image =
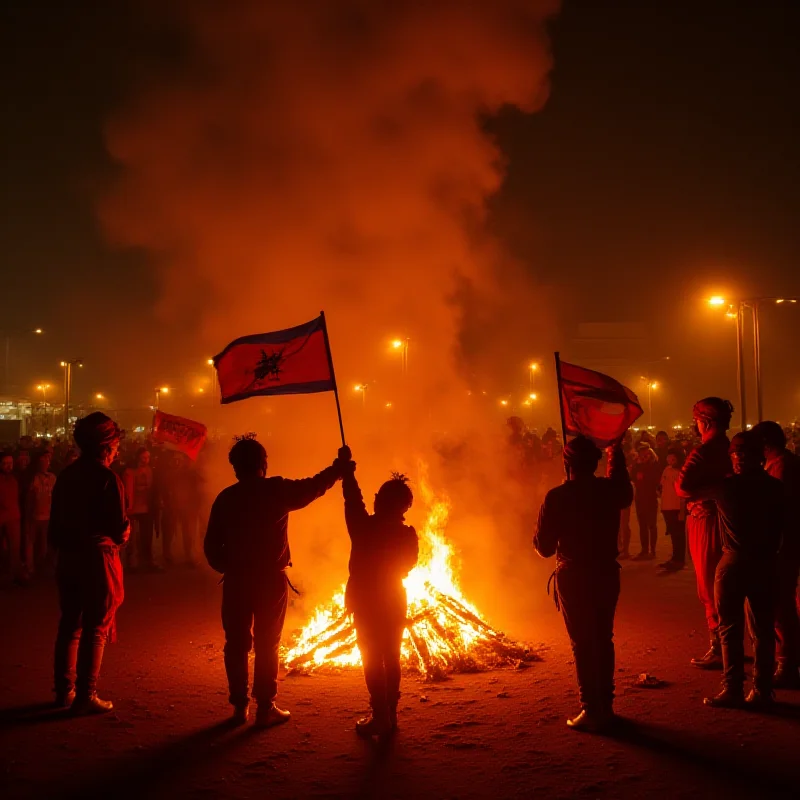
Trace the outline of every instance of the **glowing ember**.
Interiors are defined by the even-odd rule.
[[[424,483],[421,494],[430,510],[425,525],[420,533],[420,558],[417,566],[404,582],[408,596],[408,626],[404,635],[402,657],[404,666],[434,678],[453,671],[473,671],[536,658],[524,646],[508,640],[503,634],[492,629],[474,606],[467,601],[457,584],[453,566],[453,550],[444,535],[450,508],[448,500],[435,498]],[[352,617],[344,609],[344,585],[328,604],[317,609],[311,620],[299,634],[295,644],[284,655],[284,662],[291,671],[310,672],[321,668],[354,667],[361,664]]]

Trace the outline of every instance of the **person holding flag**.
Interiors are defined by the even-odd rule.
[[[566,482],[548,492],[540,511],[533,547],[545,558],[556,555],[557,565],[552,577],[556,605],[562,612],[574,654],[582,711],[566,723],[573,729],[600,732],[613,724],[615,654],[613,641],[614,619],[620,591],[620,573],[618,539],[622,512],[633,503],[633,489],[622,442],[629,427],[643,412],[633,392],[607,375],[563,362],[555,355],[564,438],[575,437],[564,446],[563,454]],[[608,453],[607,477],[595,476],[604,446]]]
[[[304,508],[327,492],[342,476],[342,462],[337,461],[310,479],[291,480],[276,476],[267,478],[267,452],[253,436],[248,435],[237,439],[228,456],[238,482],[223,490],[213,503],[204,544],[204,551],[209,565],[223,576],[222,622],[225,634],[224,660],[229,686],[229,701],[234,707],[234,721],[242,725],[249,719],[248,657],[251,647],[255,649],[253,696],[257,703],[256,726],[268,727],[288,721],[291,713],[276,706],[279,647],[288,601],[288,580],[285,570],[292,565],[288,537],[288,518],[290,512]]]

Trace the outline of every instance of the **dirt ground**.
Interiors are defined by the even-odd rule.
[[[705,708],[701,699],[718,688],[719,674],[695,671],[687,662],[707,648],[702,611],[696,598],[692,571],[657,578],[652,563],[626,564],[617,626],[618,710],[626,722],[612,738],[582,734],[567,730],[564,720],[578,709],[572,663],[561,620],[548,602],[524,629],[508,633],[544,647],[543,660],[526,669],[457,676],[435,685],[408,676],[404,681],[399,734],[385,749],[358,739],[352,726],[367,704],[360,673],[285,678],[280,685],[280,703],[294,713],[289,725],[263,732],[229,727],[218,608],[220,591],[211,572],[180,570],[164,575],[131,575],[127,580],[127,598],[119,616],[119,643],[108,649],[101,682],[102,695],[115,701],[115,712],[104,717],[74,719],[44,706],[51,696],[50,658],[56,619],[56,595],[51,583],[0,592],[3,626],[0,670],[0,794],[3,798],[110,797],[487,797],[696,797],[703,791],[714,797],[797,797],[800,793],[800,693],[779,693],[780,707],[770,716]],[[632,681],[646,671],[668,682],[663,689],[636,689]],[[532,594],[545,591],[539,580],[531,583]]]

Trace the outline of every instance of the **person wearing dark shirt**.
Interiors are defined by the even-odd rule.
[[[658,462],[662,470],[666,468],[668,458],[671,448],[671,442],[668,434],[664,431],[659,431],[656,435],[656,444],[654,450],[657,456]]]
[[[119,448],[121,433],[115,422],[99,411],[76,422],[74,438],[81,451],[80,458],[60,473],[53,488],[50,520],[48,533],[50,545],[57,555],[57,580],[61,611],[54,653],[54,679],[57,706],[71,706],[73,713],[103,713],[113,710],[113,703],[98,698],[96,688],[106,642],[113,640],[115,614],[123,599],[123,577],[119,551],[129,538],[129,523],[126,517],[124,491],[121,481],[109,468]]]
[[[397,727],[397,708],[400,696],[402,640],[407,621],[407,597],[403,581],[416,564],[419,551],[417,535],[414,528],[405,524],[404,515],[412,505],[413,496],[404,476],[396,475],[381,486],[375,497],[373,515],[368,514],[355,474],[355,465],[351,460],[349,448],[343,447],[338,455],[343,464],[343,489],[346,525],[351,541],[351,551],[345,600],[347,608],[353,615],[372,712],[371,717],[359,721],[355,728],[361,736],[384,736]]]
[[[564,448],[564,460],[567,476],[566,482],[548,492],[541,508],[534,545],[538,553],[546,558],[556,554],[555,591],[556,604],[562,612],[574,655],[582,710],[579,715],[567,723],[571,728],[600,731],[613,721],[614,678],[615,660],[613,633],[615,612],[620,590],[617,538],[622,510],[633,502],[633,491],[622,448],[616,444],[609,457],[607,478],[594,475],[602,453],[588,438],[578,436]]]
[[[655,452],[649,445],[644,444],[639,446],[636,460],[631,469],[631,473],[635,494],[635,505],[640,537],[641,551],[633,560],[650,560],[655,558],[655,551],[657,536],[658,502],[658,493],[662,471]]]
[[[734,474],[724,479],[717,500],[720,533],[723,553],[716,570],[715,596],[718,609],[723,662],[723,689],[717,696],[704,699],[707,706],[718,707],[765,706],[773,701],[773,675],[775,667],[774,615],[776,592],[777,556],[784,528],[786,504],[784,488],[780,481],[767,474],[763,467],[763,445],[751,431],[733,436],[730,448]],[[754,687],[745,701],[743,688],[745,679],[744,663],[745,602],[748,606],[748,621],[755,648]]]
[[[677,495],[687,501],[687,514],[686,527],[688,546],[695,569],[699,599],[704,606],[710,639],[710,648],[704,656],[690,659],[693,666],[703,669],[722,669],[721,649],[718,629],[719,621],[714,595],[716,568],[722,553],[716,504],[715,500],[723,481],[732,471],[729,449],[730,443],[726,435],[734,409],[729,401],[716,397],[709,397],[697,402],[693,408],[693,417],[701,437],[701,444],[693,450],[685,462],[676,485]]]
[[[291,480],[280,477],[267,477],[267,454],[262,445],[252,437],[243,437],[230,449],[229,458],[238,482],[224,489],[213,502],[204,543],[204,552],[209,565],[223,576],[222,621],[225,634],[224,660],[229,686],[229,701],[234,707],[233,721],[243,725],[249,718],[248,672],[248,653],[255,647],[253,695],[257,702],[256,724],[260,727],[269,727],[289,720],[290,713],[276,707],[279,646],[288,602],[286,570],[291,564],[288,536],[288,517],[290,512],[304,508],[327,492],[341,476],[341,465],[337,462],[310,479]]]
[[[781,548],[778,555],[777,601],[775,627],[777,642],[777,669],[773,686],[778,689],[800,689],[800,620],[797,603],[797,585],[800,572],[800,458],[787,449],[786,435],[778,423],[764,420],[752,429],[763,443],[766,472],[782,482],[785,491],[787,507],[786,519]]]

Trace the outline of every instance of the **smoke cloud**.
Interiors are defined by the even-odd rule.
[[[422,449],[432,430],[453,430],[457,417],[467,429],[466,389],[490,385],[514,342],[544,336],[550,324],[529,269],[513,261],[489,231],[487,203],[503,184],[504,157],[484,126],[486,118],[509,106],[535,113],[546,101],[551,63],[544,26],[558,8],[558,0],[292,0],[189,0],[180,3],[144,5],[148,24],[170,43],[169,56],[154,62],[125,107],[107,125],[107,147],[120,170],[98,208],[104,228],[114,244],[145,250],[156,271],[160,288],[157,316],[179,334],[187,352],[212,354],[236,336],[298,324],[326,310],[342,394],[356,382],[371,381],[368,413],[355,398],[344,398],[347,423],[367,469],[381,476],[392,466],[409,468],[408,448]],[[242,429],[271,430],[271,461],[286,459],[307,473],[309,454],[334,454],[337,432],[329,399],[283,400],[280,414],[292,403],[292,416],[279,434],[264,416],[278,406],[241,404]],[[309,544],[317,557],[330,549],[329,519],[335,504],[309,517]],[[409,378],[404,384],[387,343],[395,335],[410,338]],[[371,418],[390,401],[399,421],[388,426]],[[514,357],[527,358],[524,345]]]

